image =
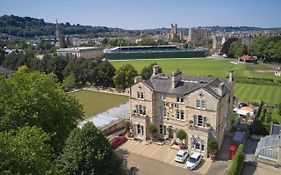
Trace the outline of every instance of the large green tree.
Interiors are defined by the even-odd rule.
[[[134,82],[134,77],[138,76],[137,75],[137,72],[134,67],[130,64],[125,64],[116,71],[116,75],[113,78],[114,83],[117,88],[124,89],[130,87]]]
[[[76,127],[77,123],[77,120],[81,119],[83,115],[82,108],[74,98],[66,94],[58,83],[54,75],[47,75],[37,72],[33,72],[31,73],[17,73],[9,79],[0,78],[0,132],[9,131],[14,131],[18,129],[18,127],[29,126],[38,126],[51,136],[51,143],[56,153],[60,153],[63,144],[72,129]]]
[[[247,46],[244,44],[239,40],[234,42],[233,42],[230,47],[230,55],[234,56],[236,58],[240,57],[246,54],[247,54]]]
[[[142,69],[140,74],[142,78],[146,80],[150,78],[153,73],[153,66],[158,64],[156,63],[151,63],[149,66],[145,67]],[[158,73],[162,73],[162,70],[159,66]]]
[[[52,160],[52,150],[50,144],[49,146],[50,138],[48,134],[47,134],[41,129],[35,126],[31,127],[27,126],[20,129],[14,133],[8,132],[0,132],[0,174],[52,174],[54,169],[54,164]]]
[[[91,123],[87,123],[81,128],[75,128],[70,134],[66,141],[65,146],[63,153],[59,158],[58,165],[58,169],[61,170],[62,174],[76,174],[113,175],[123,175],[122,161],[112,149],[107,139],[102,132],[98,129]]]

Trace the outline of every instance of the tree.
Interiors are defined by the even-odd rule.
[[[72,74],[71,74],[67,76],[63,81],[62,85],[65,91],[69,91],[74,88],[74,87],[76,83],[76,79],[74,75]]]
[[[16,131],[19,127],[28,126],[37,126],[43,129],[43,131],[50,135],[51,139],[51,143],[56,154],[59,154],[62,148],[64,142],[71,130],[77,126],[77,121],[83,117],[82,106],[72,97],[65,93],[57,82],[57,80],[54,75],[47,75],[36,72],[27,73],[15,74],[9,79],[0,78],[0,132],[7,131]]]
[[[181,144],[185,138],[186,139],[187,134],[186,133],[183,129],[180,129],[178,132],[177,130],[176,137],[181,140]]]
[[[140,75],[141,75],[142,78],[146,80],[150,78],[152,76],[153,72],[153,66],[158,64],[156,63],[152,63],[148,66],[143,68]],[[159,66],[158,73],[162,73],[162,70]]]
[[[234,42],[233,42],[230,47],[230,55],[235,56],[233,57],[238,58],[246,54],[247,52],[247,46],[245,44],[241,44],[243,43],[239,40]]]
[[[41,129],[35,126],[31,127],[27,126],[19,129],[15,134],[7,132],[0,132],[0,174],[51,174],[54,170],[54,165],[52,159],[52,150],[49,144],[50,140],[50,136]]]
[[[214,139],[209,139],[208,142],[208,151],[212,154],[216,152],[218,148],[218,144],[216,140]]]
[[[157,133],[157,127],[153,124],[152,123],[149,127],[149,131],[152,138],[154,138],[156,133]]]
[[[111,145],[102,132],[98,129],[91,123],[87,123],[81,128],[75,128],[70,134],[66,141],[65,146],[63,153],[59,158],[58,163],[58,167],[62,172],[62,174],[84,174],[107,175],[124,174],[122,166],[122,161],[116,154],[112,149]]]
[[[138,76],[137,75],[137,72],[134,67],[130,64],[126,64],[121,67],[116,71],[116,75],[113,78],[114,83],[116,88],[124,89],[130,87],[134,82],[134,77]]]

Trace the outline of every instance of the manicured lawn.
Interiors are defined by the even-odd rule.
[[[238,100],[253,101],[259,101],[263,100],[268,103],[271,104],[277,104],[281,102],[281,86],[269,85],[262,85],[250,84],[236,83],[234,91],[235,95],[238,99]]]
[[[83,90],[75,92],[69,94],[73,96],[83,105],[83,106],[85,114],[85,118],[87,118],[99,113],[103,112],[109,109],[122,103],[126,103],[128,101],[128,97],[124,96],[111,94],[98,92]]]
[[[129,63],[133,65],[139,74],[143,67],[147,66],[151,63],[155,62],[162,68],[165,73],[169,74],[174,71],[178,68],[180,68],[184,75],[191,76],[206,76],[210,75],[220,77],[226,77],[230,69],[235,69],[235,76],[244,77],[270,78],[277,79],[281,79],[281,78],[273,75],[273,73],[263,72],[262,73],[255,71],[258,69],[264,69],[265,64],[248,65],[244,64],[240,64],[236,65],[231,63],[232,59],[226,60],[216,60],[208,58],[198,58],[200,59],[192,58],[193,59],[189,58],[185,59],[173,59],[151,60],[139,60],[117,61],[109,61],[117,68],[118,68],[125,64]]]

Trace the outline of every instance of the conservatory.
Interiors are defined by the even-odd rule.
[[[255,157],[256,157],[258,161],[269,163],[276,165],[281,165],[281,142],[280,135],[270,135],[263,137],[258,143],[255,153]]]

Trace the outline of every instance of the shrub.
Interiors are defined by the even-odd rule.
[[[128,130],[130,126],[130,122],[126,120],[125,122],[124,120],[124,127],[127,131]]]
[[[244,162],[244,157],[245,159],[244,152],[244,145],[242,144],[240,144],[233,158],[233,160],[230,168],[228,172],[227,171],[227,175],[240,175],[243,168]]]
[[[149,127],[149,131],[152,136],[154,136],[157,132],[157,127],[153,124],[152,123]]]
[[[181,129],[178,131],[177,130],[176,137],[181,140],[185,139],[187,135],[185,131]]]
[[[214,139],[209,139],[208,142],[208,149],[210,153],[215,153],[218,148],[218,144],[216,140],[213,138]]]
[[[250,126],[250,130],[251,134],[262,135],[267,135],[268,133],[268,131],[266,130],[264,125],[261,120],[255,119],[257,120],[254,120],[252,124]]]

